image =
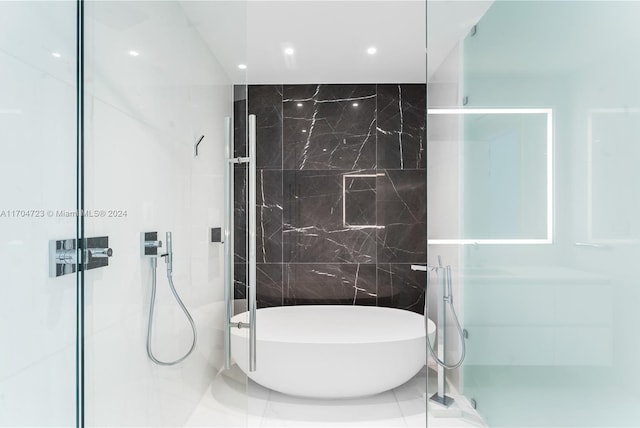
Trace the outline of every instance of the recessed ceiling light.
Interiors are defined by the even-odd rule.
[[[140,53],[134,50],[129,50],[128,53],[131,57],[132,56],[136,57],[140,55]]]
[[[370,55],[372,55],[376,54],[377,50],[376,48],[372,46],[367,49],[367,53]]]
[[[238,67],[239,69],[243,70],[247,69],[247,65],[243,64],[239,64]]]
[[[297,103],[297,107],[303,107],[303,103]]]
[[[51,55],[56,58],[61,58],[62,55],[58,52],[52,52]]]
[[[354,107],[358,107],[359,105],[359,103],[355,102],[351,105]]]
[[[294,53],[294,49],[290,47],[284,49],[284,53],[287,55],[293,55]]]

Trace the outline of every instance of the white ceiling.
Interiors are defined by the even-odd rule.
[[[424,83],[427,75],[427,66],[425,57],[427,24],[424,0],[348,1],[283,1],[239,1],[181,2],[184,11],[233,81],[258,84],[295,83],[378,83],[389,82]],[[455,45],[483,15],[492,1],[471,1],[442,0],[429,2],[429,76]],[[376,55],[368,55],[366,49],[371,46],[378,48]],[[291,57],[284,54],[285,47],[292,47],[295,52]],[[242,62],[249,67],[243,72],[236,67]]]
[[[457,44],[468,35],[470,30],[483,16],[495,0],[439,0],[435,1],[429,0],[427,4],[428,52],[428,77],[430,82],[434,73]]]
[[[426,38],[425,5],[424,1],[319,1],[285,2],[260,1],[248,3],[248,60],[249,64],[248,77],[251,83],[303,83],[318,82],[327,83],[424,82],[426,62],[425,55]],[[283,48],[290,44],[296,51],[290,58],[283,54]],[[374,45],[377,49],[376,55],[369,55],[366,49]]]

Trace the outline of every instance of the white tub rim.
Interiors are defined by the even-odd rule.
[[[256,329],[258,335],[257,340],[261,342],[269,342],[296,345],[301,344],[325,346],[338,345],[355,345],[403,342],[414,340],[424,340],[426,336],[424,325],[424,316],[408,310],[395,308],[357,305],[299,305],[295,306],[282,306],[263,308],[258,309],[257,312],[263,314],[274,312],[285,312],[302,311],[310,313],[317,310],[329,312],[333,310],[345,312],[369,312],[369,316],[375,312],[381,316],[385,314],[405,318],[406,326],[403,322],[403,330],[393,329],[394,335],[379,335],[364,337],[360,335],[349,335],[345,334],[333,336],[327,335],[320,337],[313,337],[309,334],[295,336],[277,337],[278,332],[270,331],[263,329],[259,319]],[[248,329],[231,328],[231,334],[244,339],[248,339]],[[231,322],[248,322],[248,311],[232,316]],[[435,323],[429,318],[428,323],[430,336],[434,334],[436,330]],[[370,325],[370,332],[381,333],[376,330],[372,330]]]

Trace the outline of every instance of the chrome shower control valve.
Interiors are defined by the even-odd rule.
[[[160,255],[158,251],[163,245],[162,241],[158,240],[158,232],[143,232],[141,235],[142,246],[141,244],[142,252],[142,256],[148,256],[157,257]]]
[[[83,240],[72,239],[58,240],[51,240],[49,243],[49,271],[50,277],[57,277],[68,274],[71,274],[79,270],[88,270],[108,266],[108,259],[113,256],[113,251],[109,246],[109,238],[105,236],[103,237],[97,237],[87,238]]]

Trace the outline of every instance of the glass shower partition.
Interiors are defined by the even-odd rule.
[[[127,2],[86,2],[85,26],[86,76],[85,208],[93,215],[85,218],[85,237],[109,238],[100,244],[113,250],[107,266],[85,271],[85,426],[247,426],[246,377],[238,370],[224,370],[225,354],[224,249],[220,232],[224,225],[224,212],[225,126],[225,117],[233,116],[234,86],[243,86],[244,72],[236,66],[244,62],[245,2],[193,2],[187,1]],[[176,361],[190,349],[194,335],[187,318],[170,289],[168,274],[169,261],[173,265],[172,278],[175,288],[194,321],[197,332],[195,351],[176,365],[157,365],[148,357],[149,348],[159,361]],[[152,330],[150,324],[150,304],[154,275],[156,288]],[[171,232],[171,256],[167,236]]]
[[[639,279],[636,262],[639,255],[638,188],[638,75],[640,63],[628,53],[638,51],[640,32],[635,24],[640,14],[640,3],[601,1],[588,2],[494,1],[464,39],[452,49],[429,80],[429,213],[428,218],[429,258],[441,253],[456,261],[457,301],[468,333],[467,356],[463,369],[451,378],[457,388],[475,406],[489,426],[580,427],[637,426],[640,343],[637,336]]]
[[[3,277],[0,289],[0,426],[74,426],[78,423],[76,391],[78,276],[74,273],[60,277],[50,270],[50,241],[60,239],[77,240],[77,226],[78,96],[79,91],[77,46],[80,42],[76,2],[0,2],[0,142],[2,149],[0,164],[0,268]]]

